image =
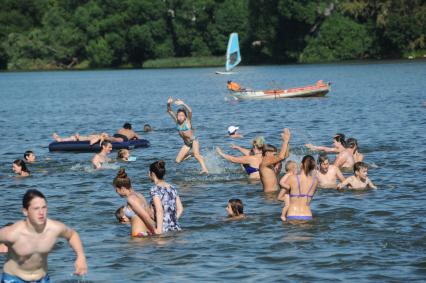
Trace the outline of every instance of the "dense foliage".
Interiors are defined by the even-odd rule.
[[[193,57],[222,56],[225,52],[228,35],[232,32],[239,32],[241,49],[245,63],[320,62],[353,59],[376,58],[398,58],[407,53],[426,49],[426,1],[422,0],[214,0],[2,0],[0,15],[0,69],[72,68],[76,66],[97,67],[115,67],[119,66],[140,67],[148,60],[175,57]]]

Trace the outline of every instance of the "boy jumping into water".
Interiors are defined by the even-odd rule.
[[[376,187],[367,176],[368,172],[368,165],[363,162],[358,162],[354,164],[354,175],[349,177],[344,181],[341,183],[337,185],[337,189],[341,189],[347,186],[352,189],[363,189],[372,188],[376,189]]]

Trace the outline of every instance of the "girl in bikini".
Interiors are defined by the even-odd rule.
[[[315,159],[311,155],[307,155],[302,159],[301,166],[301,170],[300,175],[290,176],[288,182],[290,186],[290,204],[286,213],[284,208],[280,218],[284,221],[289,220],[303,220],[305,221],[312,220],[312,213],[310,207],[310,203],[315,193],[317,187],[318,181],[316,177],[313,174],[316,167]]]
[[[124,208],[124,213],[126,217],[130,219],[131,227],[131,233],[132,237],[143,237],[155,234],[155,226],[151,216],[149,213],[149,207],[147,202],[143,195],[139,193],[135,192],[131,185],[131,182],[126,173],[124,168],[121,168],[118,172],[116,176],[113,181],[113,185],[118,195],[127,199],[127,204]]]
[[[183,101],[179,99],[175,100],[175,102],[172,97],[169,97],[167,103],[167,111],[176,123],[176,129],[181,137],[184,143],[176,158],[176,163],[181,163],[187,156],[190,152],[192,150],[194,156],[200,164],[202,169],[201,174],[208,174],[208,170],[205,164],[203,157],[200,153],[200,148],[198,139],[194,135],[192,126],[191,122],[192,116],[192,112],[191,108],[187,105]],[[173,100],[177,106],[181,105],[184,107],[177,110],[177,113],[174,113],[171,107]]]

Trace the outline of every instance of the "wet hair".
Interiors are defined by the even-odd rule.
[[[180,112],[184,113],[185,117],[188,117],[187,114],[186,110],[182,108],[181,108],[177,110],[177,114]]]
[[[34,152],[30,150],[29,150],[25,152],[24,155],[24,159],[27,160],[28,160],[28,157],[32,154],[34,154]]]
[[[144,132],[148,132],[152,131],[152,127],[148,124],[144,124]]]
[[[319,165],[323,163],[328,160],[329,160],[328,155],[326,154],[321,154],[318,156],[318,160],[317,161]]]
[[[22,203],[23,207],[23,208],[28,209],[32,200],[37,197],[44,199],[46,202],[46,199],[44,195],[39,191],[35,189],[30,189],[28,190],[27,190],[23,197]]]
[[[316,168],[316,165],[315,160],[311,155],[308,155],[304,156],[301,163],[302,163],[302,169],[306,175],[310,174],[310,172]]]
[[[337,133],[333,138],[333,140],[335,140],[340,143],[344,146],[346,146],[345,135],[341,133]]]
[[[243,202],[239,199],[231,199],[227,202],[229,203],[231,208],[234,215],[234,216],[238,216],[242,214],[244,214],[244,207]]]
[[[19,166],[20,168],[21,166],[21,170],[24,172],[30,173],[30,172],[27,167],[25,162],[23,160],[19,159],[16,160],[12,163],[15,164]]]
[[[368,165],[366,163],[362,162],[357,162],[354,164],[353,171],[354,169],[354,173],[358,171],[363,168],[368,169]]]
[[[120,149],[117,154],[117,159],[123,159],[124,157],[125,152],[129,150],[125,149]]]
[[[355,152],[358,151],[358,144],[356,139],[354,138],[348,138],[346,141],[346,147],[349,148],[356,148],[355,151]]]
[[[254,138],[252,142],[252,146],[258,148],[256,149],[262,150],[265,145],[265,140],[263,136],[258,136]]]
[[[109,144],[113,145],[112,144],[110,141],[103,141],[101,144],[101,148],[105,147]]]
[[[160,160],[155,162],[150,165],[150,172],[154,173],[158,179],[162,180],[166,172],[165,163],[163,160]]]
[[[113,186],[117,188],[121,188],[123,187],[127,189],[130,189],[131,187],[131,182],[129,177],[128,179],[127,173],[126,173],[124,168],[120,168],[116,176],[113,181]]]
[[[115,217],[117,218],[118,222],[122,223],[124,222],[123,220],[124,208],[126,207],[122,206],[118,208],[115,212]]]
[[[126,129],[131,130],[132,129],[132,125],[128,122],[126,122],[125,124],[124,122],[123,128]]]
[[[292,164],[296,164],[297,167],[297,163],[295,161],[291,160],[290,160],[286,162],[285,167],[285,171],[288,172],[290,171],[290,167]]]
[[[276,147],[270,144],[265,144],[263,148],[262,149],[262,155],[265,156],[266,152],[276,152],[278,151]]]

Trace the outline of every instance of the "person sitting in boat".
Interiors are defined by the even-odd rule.
[[[227,83],[227,88],[232,91],[240,91],[242,90],[241,86],[237,83],[230,80]]]
[[[130,123],[126,122],[125,124],[124,122],[123,128],[119,129],[116,134],[113,135],[113,138],[117,139],[114,141],[119,142],[126,142],[130,140],[140,139],[138,138],[140,138],[136,132],[132,129],[132,125]]]

